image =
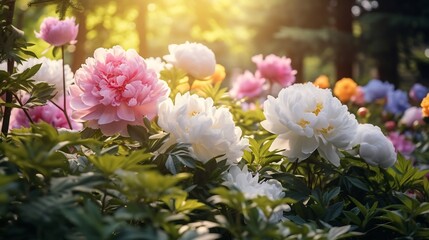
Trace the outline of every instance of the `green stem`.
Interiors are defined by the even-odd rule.
[[[65,71],[65,67],[64,46],[65,45],[61,46],[62,63],[62,67],[63,93],[63,109],[62,109],[65,116],[70,129],[72,130],[73,128],[71,122],[67,113],[67,100],[66,88]]]
[[[194,83],[196,79],[192,76],[188,75],[189,90],[189,92],[191,92],[193,84]]]
[[[21,107],[21,108],[32,125],[34,122],[29,114],[27,109],[22,108],[24,105],[17,95],[15,94],[13,94],[13,95]]]
[[[297,174],[298,166],[298,160],[292,163],[293,167],[293,174]]]
[[[309,188],[312,189],[312,180],[313,180],[311,176],[311,167],[309,161],[309,159],[307,159],[306,164],[307,169],[308,185]]]
[[[101,210],[102,213],[104,214],[106,206],[106,201],[107,193],[106,188],[103,192],[103,195],[101,203],[102,203]]]

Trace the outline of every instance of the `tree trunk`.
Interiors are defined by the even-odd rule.
[[[353,65],[355,54],[353,33],[352,31],[353,21],[353,17],[351,9],[355,1],[353,0],[343,0],[337,1],[337,5],[334,10],[335,22],[335,29],[339,32],[339,36],[337,38],[338,41],[336,47],[335,58],[336,76],[338,80],[344,77],[353,77]]]
[[[3,114],[4,114],[2,121],[2,134],[7,137],[9,127],[12,108],[9,106],[5,106]],[[4,4],[4,5],[8,6],[8,10],[4,12],[5,16],[5,25],[12,25],[14,15],[15,5],[15,1],[14,0]],[[7,72],[11,75],[12,75],[15,61],[11,58],[10,58],[8,59],[7,60]],[[13,94],[11,91],[7,90],[5,96],[5,100],[6,104],[8,104],[12,103],[13,99]]]
[[[290,51],[290,54],[289,52],[288,57],[292,60],[291,64],[293,69],[297,71],[296,78],[296,83],[301,83],[305,81],[307,79],[303,79],[304,77],[304,55],[302,51]]]
[[[143,2],[139,2],[138,6],[139,10],[138,16],[136,17],[135,22],[137,32],[139,40],[139,54],[144,57],[148,57],[150,56],[148,47],[147,36],[147,16],[148,10],[147,12],[148,1],[141,1]]]
[[[395,87],[399,87],[399,76],[398,69],[399,59],[398,50],[396,45],[396,41],[392,41],[390,45],[389,51],[387,51],[377,57],[376,62],[377,60],[377,67],[378,73],[380,80],[385,81],[392,83]],[[390,41],[386,41],[387,44]]]
[[[84,62],[87,57],[86,48],[85,50],[86,42],[87,29],[86,25],[87,19],[86,14],[88,13],[84,11],[78,11],[80,12],[76,12],[75,16],[78,24],[79,24],[79,31],[77,37],[77,42],[75,46],[76,47],[73,56],[72,66],[71,67],[73,72],[75,72]]]

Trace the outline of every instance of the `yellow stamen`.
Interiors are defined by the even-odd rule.
[[[327,128],[323,128],[319,130],[321,133],[326,134],[330,132],[330,131],[334,129],[334,127],[332,126],[328,126]]]
[[[318,115],[323,108],[323,104],[321,103],[317,103],[316,108],[313,112],[316,116]]]
[[[301,119],[297,124],[301,126],[303,128],[305,128],[309,123],[310,125],[310,122],[304,119]]]

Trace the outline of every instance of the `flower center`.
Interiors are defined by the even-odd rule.
[[[322,134],[328,134],[332,129],[333,131],[334,127],[330,125],[331,126],[326,127],[328,128],[323,128],[319,130]]]
[[[199,112],[195,111],[191,111],[189,115],[191,116],[195,116],[199,114]]]
[[[323,108],[323,104],[321,103],[317,103],[316,108],[314,111],[311,112],[313,113],[317,116]]]
[[[301,119],[297,124],[301,126],[303,128],[305,128],[309,123],[310,125],[310,122],[304,119]]]

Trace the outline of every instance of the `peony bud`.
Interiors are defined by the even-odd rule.
[[[390,131],[388,132],[395,130],[396,126],[396,123],[393,121],[386,121],[388,122],[384,122],[386,123],[384,124],[387,131]]]
[[[385,168],[391,167],[395,164],[397,156],[394,146],[390,140],[384,135],[380,128],[371,124],[360,124],[356,135],[354,139],[351,144],[353,146],[360,145],[359,150],[359,154],[361,158],[365,160],[368,164]]]
[[[364,107],[360,107],[357,111],[357,115],[360,117],[365,118],[368,116],[369,112],[368,108]]]
[[[36,37],[42,39],[48,43],[54,46],[62,46],[66,44],[76,44],[76,39],[78,32],[78,25],[75,24],[75,18],[67,18],[64,20],[60,20],[56,18],[52,17],[47,17],[49,18],[45,18],[40,27],[40,31],[38,34],[36,31]]]
[[[183,70],[189,74],[193,77],[197,79],[202,79],[211,76],[215,73],[216,63],[215,56],[212,50],[202,44],[198,43],[191,43],[187,42],[181,45],[174,44],[169,45],[169,55],[165,55],[163,58],[174,66]]]

